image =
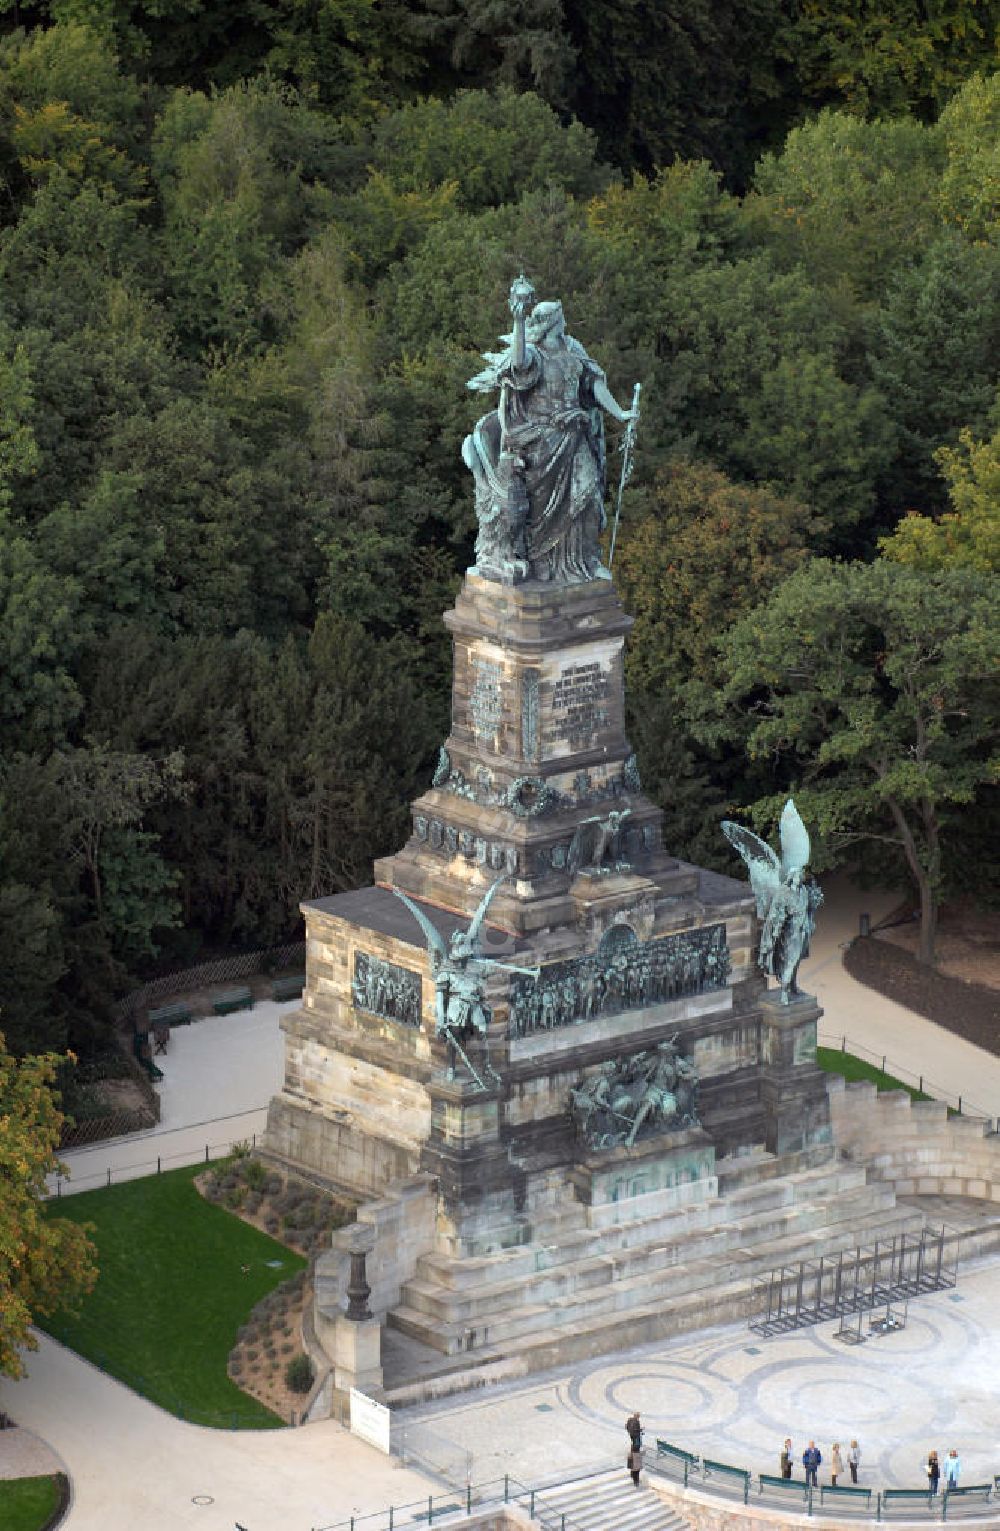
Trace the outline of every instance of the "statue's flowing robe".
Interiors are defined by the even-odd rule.
[[[774,893],[761,932],[759,955],[761,966],[785,987],[793,983],[800,961],[808,954],[810,940],[815,927],[815,912],[822,901],[822,894],[815,884],[803,881],[794,887],[783,881]]]
[[[511,351],[502,358],[494,373],[501,390],[499,410],[481,419],[470,438],[481,474],[495,484],[500,452],[512,453],[522,464],[529,505],[524,532],[525,549],[534,577],[579,583],[602,573],[598,538],[604,526],[605,457],[603,415],[594,397],[594,386],[606,376],[578,342],[567,336],[558,347],[527,346],[524,366],[516,368]]]

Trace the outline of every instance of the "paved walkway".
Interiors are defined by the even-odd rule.
[[[208,1148],[211,1155],[225,1153],[234,1141],[251,1140],[264,1132],[269,1098],[280,1089],[283,1077],[284,1037],[278,1025],[280,1016],[297,1005],[297,1001],[281,1004],[262,1000],[250,1010],[206,1018],[172,1030],[168,1051],[155,1060],[165,1076],[158,1087],[161,1103],[161,1123],[149,1131],[71,1151],[62,1156],[72,1177],[59,1188],[64,1195],[106,1183],[109,1168],[114,1182],[156,1172],[158,1158],[164,1168],[191,1162]]]
[[[64,1527],[71,1531],[232,1531],[237,1521],[251,1531],[306,1531],[393,1504],[412,1502],[429,1492],[426,1481],[328,1421],[295,1430],[247,1432],[214,1431],[182,1423],[136,1395],[44,1335],[39,1353],[29,1358],[30,1378],[2,1389],[3,1405],[18,1421],[52,1442],[66,1463],[73,1485],[73,1503]]]
[[[1000,1411],[995,1380],[1000,1371],[1000,1266],[985,1267],[963,1278],[959,1292],[920,1299],[906,1331],[845,1352],[830,1337],[829,1327],[778,1340],[753,1342],[743,1329],[728,1329],[579,1366],[566,1374],[455,1400],[413,1416],[412,1424],[450,1436],[471,1453],[476,1477],[507,1469],[520,1477],[556,1475],[562,1468],[622,1455],[621,1421],[632,1407],[644,1409],[649,1427],[689,1445],[762,1468],[773,1467],[780,1440],[790,1431],[800,1451],[809,1431],[826,1451],[833,1439],[860,1435],[867,1473],[885,1483],[918,1483],[918,1460],[930,1445],[961,1447],[970,1476],[1000,1463]],[[298,1531],[422,1496],[430,1486],[329,1422],[294,1431],[241,1433],[211,1432],[173,1419],[44,1336],[22,1383],[0,1382],[0,1406],[47,1441],[65,1462],[75,1489],[66,1531],[231,1530],[237,1521],[252,1531]],[[200,1022],[172,1033],[163,1089],[163,1120],[156,1131],[70,1155],[76,1188],[141,1172],[162,1160],[187,1156],[261,1131],[269,1097],[281,1082],[280,1006],[262,1003],[252,1011]],[[825,1007],[824,1035],[849,1038],[1000,1116],[1000,1061],[855,983],[840,967],[840,947],[856,932],[859,907],[878,917],[892,907],[894,896],[861,895],[836,880],[829,887],[813,952],[800,977]]]
[[[821,1037],[836,1043],[846,1034],[850,1052],[852,1040],[876,1055],[887,1055],[889,1072],[893,1062],[915,1080],[920,1074],[948,1098],[963,1096],[963,1109],[977,1108],[983,1115],[1000,1118],[1000,1059],[856,982],[842,966],[843,949],[858,932],[858,910],[870,911],[873,923],[887,915],[899,902],[899,893],[859,893],[844,877],[824,881],[825,902],[819,913],[817,930],[810,957],[801,965],[799,980],[803,988],[817,997],[825,1012],[820,1024]]]

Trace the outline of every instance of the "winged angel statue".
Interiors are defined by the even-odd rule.
[[[758,961],[763,971],[774,976],[781,985],[781,1002],[785,1004],[800,993],[795,979],[801,960],[809,952],[809,943],[815,927],[815,916],[824,898],[819,886],[806,870],[810,854],[809,835],[793,801],[788,799],[782,813],[779,826],[781,856],[750,830],[732,821],[723,821],[721,829],[746,864],[756,901],[757,913],[762,922]]]
[[[420,907],[398,888],[392,890],[411,912],[424,932],[436,994],[436,1032],[461,1058],[473,1079],[482,1090],[488,1087],[470,1060],[461,1044],[476,1034],[485,1039],[492,1013],[485,1002],[485,980],[493,969],[520,973],[537,979],[541,969],[523,967],[489,958],[481,950],[479,936],[490,903],[507,877],[500,877],[490,887],[481,901],[467,929],[454,931],[447,946],[443,936]],[[498,1078],[486,1051],[486,1071],[494,1080]]]

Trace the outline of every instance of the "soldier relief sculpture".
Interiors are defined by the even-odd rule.
[[[511,1037],[522,1037],[586,1021],[725,987],[729,980],[731,962],[723,923],[679,935],[663,937],[645,943],[634,941],[619,948],[546,966],[539,981],[527,982],[515,978],[511,985],[508,1030]]]
[[[566,331],[561,302],[533,303],[534,289],[522,274],[510,288],[510,307],[515,322],[504,352],[483,354],[489,366],[469,382],[469,388],[479,392],[500,391],[499,407],[481,418],[463,444],[462,458],[475,477],[478,530],[476,571],[485,577],[512,584],[527,578],[572,583],[611,576],[601,563],[599,538],[606,521],[604,503],[606,468],[603,411],[623,423],[633,420],[635,412],[623,410],[609,391],[604,372]]]
[[[698,1122],[698,1079],[692,1060],[678,1053],[675,1038],[625,1059],[609,1061],[570,1093],[569,1112],[578,1137],[591,1149],[631,1147],[642,1137],[694,1125]]]

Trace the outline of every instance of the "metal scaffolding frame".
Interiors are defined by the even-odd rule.
[[[767,1337],[838,1318],[842,1321],[838,1336],[855,1343],[862,1337],[859,1324],[845,1324],[844,1319],[885,1305],[887,1319],[896,1305],[918,1295],[951,1288],[957,1284],[957,1254],[948,1259],[945,1252],[946,1229],[936,1231],[925,1228],[918,1234],[901,1232],[888,1239],[775,1269],[752,1280],[749,1327],[753,1333]],[[886,1332],[900,1325],[873,1326],[873,1332]]]

